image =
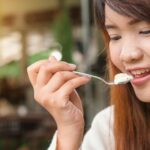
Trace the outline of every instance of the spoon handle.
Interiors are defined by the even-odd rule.
[[[112,82],[108,82],[102,78],[97,76],[85,73],[77,71],[73,71],[74,73],[79,75],[84,76],[91,77],[99,80],[103,82],[108,85],[114,85],[116,83]]]

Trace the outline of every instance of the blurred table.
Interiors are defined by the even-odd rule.
[[[11,139],[16,139],[17,143],[16,142],[16,146],[19,146],[20,143],[27,141],[29,141],[30,144],[29,144],[32,149],[32,150],[36,149],[37,150],[39,140],[44,139],[48,141],[52,138],[53,134],[54,133],[56,129],[56,125],[53,119],[49,114],[37,113],[30,113],[24,116],[12,115],[11,115],[3,117],[1,115],[0,120],[0,139],[6,139],[7,143],[5,146],[5,150],[9,149],[8,146],[9,141],[13,140]]]

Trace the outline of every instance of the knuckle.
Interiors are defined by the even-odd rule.
[[[57,99],[56,96],[51,96],[50,101],[46,102],[46,100],[43,105],[45,106],[49,105],[49,107],[54,108],[52,109],[56,109],[55,110],[60,108],[60,100],[57,96]]]
[[[57,72],[56,74],[57,78],[63,80],[64,82],[65,79],[64,74],[61,72]]]
[[[71,79],[68,83],[68,86],[72,88],[74,87],[74,83]]]
[[[60,61],[62,62],[57,65],[60,65],[67,69],[67,68],[71,68],[70,67],[69,63],[68,63],[64,61]]]
[[[35,94],[34,95],[34,99],[40,104],[45,107],[49,106],[48,105],[49,99],[48,101],[48,96],[41,93],[37,93]]]
[[[54,108],[60,109],[64,109],[66,107],[66,103],[65,103],[63,95],[65,94],[61,93],[58,93],[60,94],[56,94],[52,97],[54,98],[51,98],[51,106]]]
[[[42,66],[41,66],[40,70],[46,72],[48,72],[49,68],[48,66],[44,65]]]
[[[34,100],[39,103],[39,104],[45,108],[49,108],[50,110],[50,108],[60,110],[67,108],[67,104],[65,100],[66,98],[66,94],[63,92],[56,93],[46,94],[42,94],[45,92],[41,92],[37,91],[35,92],[34,93]]]
[[[61,77],[62,75],[62,73],[61,72],[57,72],[56,75],[57,77]]]

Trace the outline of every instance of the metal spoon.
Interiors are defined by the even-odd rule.
[[[132,76],[125,73],[120,73],[115,75],[115,77],[114,81],[110,82],[107,81],[100,77],[93,75],[81,72],[77,71],[74,71],[74,73],[79,75],[84,76],[91,77],[99,80],[103,82],[108,85],[112,85],[125,84],[132,80],[134,78]]]

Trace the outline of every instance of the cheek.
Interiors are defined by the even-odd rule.
[[[120,59],[120,52],[118,48],[110,46],[110,58],[112,62],[119,70],[123,71],[124,70],[123,67],[122,63]]]
[[[150,37],[148,38],[143,38],[142,40],[138,41],[138,42],[144,51],[147,55],[148,56],[150,56]]]

